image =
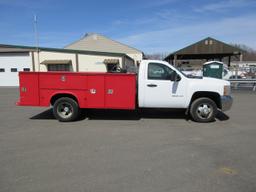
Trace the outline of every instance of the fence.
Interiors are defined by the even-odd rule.
[[[230,83],[231,83],[231,87],[234,89],[242,89],[247,88],[247,89],[249,88],[253,90],[254,91],[256,91],[256,79],[229,79]]]

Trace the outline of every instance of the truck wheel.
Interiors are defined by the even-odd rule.
[[[76,101],[68,97],[63,97],[56,100],[53,106],[53,113],[56,119],[57,119],[62,122],[67,122],[76,120],[78,118],[80,111],[78,104]]]
[[[197,122],[210,122],[214,121],[215,117],[217,113],[217,107],[214,101],[208,98],[199,98],[194,101],[193,102],[190,108],[190,114],[193,120]]]

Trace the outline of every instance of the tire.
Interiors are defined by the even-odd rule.
[[[53,113],[56,119],[60,121],[61,122],[68,122],[76,120],[79,116],[80,112],[79,106],[77,102],[71,98],[67,97],[63,97],[58,99],[54,102],[53,109]]]
[[[197,122],[211,122],[215,120],[215,117],[217,113],[217,108],[216,103],[212,100],[208,98],[204,97],[200,98],[199,98],[193,101],[190,108],[190,114],[193,120]]]

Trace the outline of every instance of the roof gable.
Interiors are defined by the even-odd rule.
[[[63,48],[69,49],[84,50],[98,51],[109,52],[126,53],[141,53],[143,52],[137,49],[121,43],[108,38],[102,35],[94,33],[91,33],[87,34],[82,38],[81,39],[70,44]]]
[[[240,49],[233,46],[229,45],[225,43],[210,37],[208,37],[198,42],[188,46],[182,49],[175,52],[175,53],[180,54],[210,54],[227,53],[232,53],[241,51]]]
[[[227,44],[223,42],[210,37],[208,37],[188,46],[172,53],[168,56],[166,58],[170,57],[174,55],[203,55],[225,54],[238,54],[244,51],[238,48],[231,45]]]

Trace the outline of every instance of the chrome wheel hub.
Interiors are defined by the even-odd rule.
[[[198,106],[197,111],[198,116],[203,119],[207,119],[212,113],[213,111],[212,106],[211,106],[207,104],[202,104]]]
[[[71,104],[67,102],[63,102],[59,104],[57,108],[57,111],[58,115],[62,117],[63,118],[70,118],[68,117],[72,116],[73,112],[73,108]]]
[[[69,108],[68,107],[64,107],[63,111],[64,109],[64,112],[69,112]]]

